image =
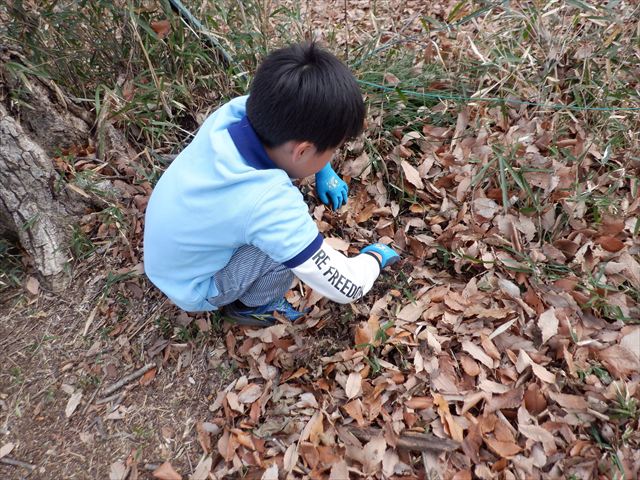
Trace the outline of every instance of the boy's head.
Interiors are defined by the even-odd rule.
[[[293,45],[273,52],[260,65],[253,80],[247,105],[247,117],[275,163],[293,177],[302,177],[315,173],[324,167],[335,151],[343,142],[360,134],[364,123],[365,107],[358,84],[349,69],[333,55],[313,43]]]

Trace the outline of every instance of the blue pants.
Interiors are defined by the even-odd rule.
[[[276,299],[281,298],[291,287],[294,277],[290,269],[281,264],[274,261],[262,251],[252,245],[244,245],[236,250],[227,265],[214,275],[214,280],[219,293],[216,297],[212,297],[208,299],[211,304],[219,308],[237,300],[241,301],[244,305],[252,307],[265,305]]]

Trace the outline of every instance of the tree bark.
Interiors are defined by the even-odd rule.
[[[17,239],[25,251],[32,257],[34,266],[40,274],[43,284],[54,290],[62,290],[67,284],[65,273],[70,257],[69,246],[72,227],[88,203],[97,208],[104,208],[104,200],[96,196],[87,199],[70,189],[54,168],[52,160],[65,147],[86,145],[93,132],[100,137],[99,157],[109,162],[112,168],[121,175],[134,176],[136,172],[129,163],[133,155],[133,149],[125,137],[108,122],[98,119],[66,98],[62,91],[52,81],[31,76],[15,75],[7,68],[7,61],[23,63],[24,59],[17,49],[0,49],[0,237]],[[17,96],[20,102],[11,102]]]
[[[17,121],[9,115],[4,106],[0,103],[0,184],[0,222],[4,223],[0,230],[14,232],[24,249],[32,256],[34,265],[53,289],[57,290],[64,287],[64,270],[69,258],[68,250],[69,224],[73,212],[65,206],[71,201],[64,190],[56,192],[59,176],[54,170],[50,159],[41,146],[34,142]]]

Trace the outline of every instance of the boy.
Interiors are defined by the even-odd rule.
[[[329,162],[335,151],[343,142],[360,134],[363,127],[365,109],[360,90],[352,74],[336,57],[312,43],[292,46],[273,52],[258,68],[248,96],[237,98],[224,105],[205,121],[192,141],[175,159],[156,185],[147,207],[144,238],[144,265],[149,279],[175,303],[185,311],[209,311],[221,308],[225,317],[244,325],[268,326],[276,323],[275,311],[292,322],[303,316],[284,297],[295,276],[315,290],[334,301],[344,303],[355,301],[369,291],[382,268],[398,260],[399,256],[389,247],[378,243],[365,247],[357,257],[348,258],[335,250],[323,240],[298,189],[290,181],[316,173],[316,191],[319,199],[336,210],[347,202],[347,186],[332,169]]]

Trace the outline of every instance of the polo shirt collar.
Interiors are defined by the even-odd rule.
[[[227,129],[237,149],[248,165],[256,169],[274,169],[278,168],[269,157],[265,149],[249,121],[246,115],[237,123],[230,125]]]

